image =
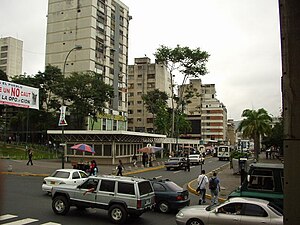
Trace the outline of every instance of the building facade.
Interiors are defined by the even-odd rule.
[[[75,72],[83,72],[92,71],[103,75],[103,81],[114,88],[114,98],[107,104],[106,115],[99,115],[99,124],[95,125],[96,129],[105,130],[127,130],[127,79],[128,49],[128,30],[130,17],[128,7],[119,0],[49,0],[48,5],[46,48],[46,65],[56,66],[62,69],[64,68],[65,75]],[[82,46],[81,50],[71,51],[76,46]]]
[[[171,81],[170,74],[166,68],[163,64],[151,63],[150,58],[147,57],[135,58],[134,65],[129,65],[128,68],[128,131],[144,132],[153,133],[154,131],[154,127],[153,123],[154,119],[152,114],[148,112],[144,103],[142,99],[142,95],[147,93],[148,91],[152,91],[156,89],[166,92],[168,96],[171,96]]]
[[[180,96],[184,96],[188,93],[193,93],[192,97],[188,99],[189,103],[185,107],[184,111],[188,116],[188,118],[192,125],[192,132],[180,136],[184,137],[195,138],[200,139],[202,143],[207,144],[211,142],[226,142],[228,138],[227,137],[227,110],[224,104],[219,101],[216,97],[216,93],[215,84],[202,84],[201,79],[190,79],[188,84],[180,85],[178,91]]]
[[[10,78],[16,75],[21,75],[22,73],[22,65],[23,45],[23,41],[16,39],[12,37],[6,37],[4,38],[0,38],[0,70],[1,70],[7,74],[8,78]]]

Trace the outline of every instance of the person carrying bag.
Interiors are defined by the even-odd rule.
[[[197,181],[198,179],[198,186],[196,190],[198,192],[199,192],[200,199],[199,200],[199,205],[200,205],[206,202],[205,198],[206,194],[206,187],[209,181],[207,176],[205,174],[205,170],[202,170],[200,176],[199,174]]]

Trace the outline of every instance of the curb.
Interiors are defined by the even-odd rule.
[[[198,196],[199,196],[199,193],[192,187],[192,183],[196,182],[198,180],[196,179],[195,179],[191,181],[187,184],[187,188],[189,192],[194,194]],[[215,169],[215,170],[208,173],[205,175],[212,175],[213,172],[218,172],[223,170],[231,164],[227,163],[225,164],[224,165],[220,167]],[[220,202],[223,202],[227,200],[228,199],[220,198],[220,197],[218,198]],[[211,199],[211,195],[207,194],[205,195],[207,199]]]

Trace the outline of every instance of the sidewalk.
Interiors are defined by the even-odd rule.
[[[33,166],[29,165],[26,165],[27,161],[28,160],[0,159],[0,174],[10,174],[28,176],[39,176],[44,177],[49,175],[53,173],[57,169],[62,168],[62,164],[61,160],[57,159],[51,160],[33,160]],[[163,167],[163,162],[153,162],[153,167],[144,167],[139,163],[136,165],[139,167],[133,167],[133,165],[125,164],[124,166],[125,168],[124,175],[128,175],[136,173],[141,172],[141,170],[146,171],[152,170],[159,169]],[[100,175],[101,174],[115,174],[116,170],[116,165],[98,165]],[[71,169],[72,167],[71,162],[64,162],[64,169]]]
[[[230,193],[240,186],[241,184],[241,179],[240,175],[236,174],[233,173],[233,169],[230,168],[230,164],[229,163],[221,167],[216,170],[218,178],[220,179],[221,189],[219,196],[219,200],[221,201],[225,201]],[[282,162],[278,159],[266,159],[266,156],[264,152],[259,155],[259,162],[262,163],[272,163],[279,164]],[[196,195],[200,195],[196,192],[197,184],[197,179],[194,179],[189,183],[187,187],[190,192]],[[208,189],[207,195],[208,194],[207,198],[210,198],[210,194]],[[208,173],[207,176],[210,177],[212,176],[212,173]]]

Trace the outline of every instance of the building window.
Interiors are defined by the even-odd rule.
[[[3,52],[5,53],[1,53],[1,58],[7,58],[7,52]]]
[[[138,109],[140,110],[137,110],[137,113],[142,113],[142,110]]]
[[[137,104],[140,105],[142,104],[142,101],[137,101]]]
[[[8,46],[1,46],[1,51],[8,51]]]
[[[137,122],[141,122],[143,120],[141,118],[137,118]]]
[[[0,62],[1,65],[6,64],[7,64],[7,59],[1,59]]]
[[[142,92],[137,92],[137,95],[142,95]]]

